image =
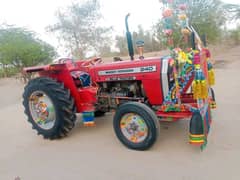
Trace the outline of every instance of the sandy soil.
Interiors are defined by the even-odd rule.
[[[127,179],[134,180],[156,179],[173,180],[240,180],[239,168],[240,160],[240,145],[239,141],[240,137],[239,133],[240,121],[238,114],[240,107],[240,78],[239,74],[240,62],[240,46],[229,51],[222,55],[217,55],[214,57],[222,63],[217,63],[217,83],[215,87],[218,108],[213,113],[214,120],[211,132],[209,136],[209,143],[206,150],[202,152],[199,149],[188,144],[188,125],[189,121],[181,121],[174,123],[161,123],[161,129],[160,136],[155,145],[150,150],[142,152],[129,150],[122,145],[117,139],[114,134],[112,126],[112,115],[108,113],[105,117],[97,119],[97,127],[91,128],[82,127],[79,116],[76,126],[66,139],[53,141],[45,140],[40,136],[37,136],[26,119],[21,102],[21,95],[24,87],[14,79],[8,79],[0,80],[0,172],[0,180],[13,180],[18,176],[23,180],[71,180],[75,179],[92,180],[100,179],[107,180],[123,180]]]

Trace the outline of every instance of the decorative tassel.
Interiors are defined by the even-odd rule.
[[[200,99],[202,97],[201,92],[202,88],[201,87],[201,82],[199,80],[195,80],[193,83],[193,91],[194,99]]]
[[[215,76],[212,63],[208,60],[208,66],[207,64],[208,68],[208,81],[210,82],[208,82],[210,86],[214,85],[215,83]]]
[[[209,85],[211,86],[215,84],[215,77],[214,70],[212,69],[208,71],[208,75]]]
[[[208,96],[208,92],[206,80],[202,80],[200,84],[201,90],[201,96],[200,94],[201,99],[206,99]]]
[[[205,77],[199,64],[195,65],[195,79],[193,85],[193,89],[194,99],[207,99],[208,97],[208,92],[207,83]],[[197,56],[194,57],[197,57],[196,59],[194,59],[198,61]],[[195,62],[196,64],[196,61]]]

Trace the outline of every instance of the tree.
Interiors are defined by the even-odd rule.
[[[154,51],[153,46],[152,37],[152,33],[151,35],[150,30],[146,31],[145,31],[141,25],[138,25],[138,29],[137,32],[133,32],[133,41],[136,45],[136,42],[139,40],[143,40],[144,42],[144,52],[150,52]],[[135,52],[137,52],[137,47],[135,46]]]
[[[10,66],[15,67],[19,70],[26,66],[33,66],[35,65],[48,63],[56,54],[56,53],[53,47],[45,42],[41,40],[36,37],[35,33],[34,33],[23,28],[16,27],[7,25],[3,25],[1,26],[0,27],[0,65],[1,63],[3,67],[6,71],[6,68]]]
[[[118,35],[115,37],[116,43],[116,48],[119,49],[120,53],[120,55],[125,55],[123,56],[128,55],[128,50],[126,37],[123,35],[124,36]]]
[[[100,53],[100,49],[107,44],[109,44],[110,37],[109,36],[111,30],[110,26],[109,28],[99,26],[99,21],[102,17],[100,12],[100,8],[98,0],[88,0],[81,4],[78,3],[74,3],[65,10],[59,10],[57,13],[57,23],[48,27],[47,26],[47,30],[51,32],[57,33],[59,39],[64,42],[66,48],[70,49],[71,53],[76,57],[85,58],[89,52]]]
[[[240,18],[240,5],[234,4],[224,4],[223,8],[224,8],[226,12],[226,16],[227,15],[229,20],[234,21],[239,20]]]
[[[137,54],[138,53],[136,43],[139,40],[143,40],[144,42],[144,52],[148,52],[157,51],[161,50],[161,47],[159,41],[155,40],[157,39],[155,38],[152,30],[144,30],[142,26],[140,25],[138,25],[138,27],[137,31],[133,31],[132,35],[133,43],[135,54]],[[119,49],[120,53],[120,55],[128,55],[127,40],[125,35],[119,36],[121,35],[117,35],[115,38],[116,42],[116,48]]]
[[[221,37],[222,27],[225,23],[227,19],[227,17],[225,16],[223,4],[221,1],[217,0],[175,0],[174,3],[174,9],[178,9],[178,5],[182,3],[186,4],[187,6],[187,15],[189,19],[189,24],[193,26],[200,35],[207,34],[207,38],[209,42],[213,43],[215,42]],[[182,41],[182,37],[181,33],[180,26],[178,26],[178,17],[176,14],[173,18],[174,41],[176,45],[181,45]],[[155,37],[158,41],[162,41],[163,44],[165,44],[166,39],[163,33],[164,26],[163,25],[162,20],[158,20],[160,21],[154,26],[154,33]]]
[[[190,4],[189,9],[188,15],[190,20],[190,24],[192,24],[196,29],[199,33],[200,35],[205,34],[207,34],[208,41],[213,43],[216,42],[221,35],[222,29],[222,27],[225,23],[227,19],[224,13],[223,3],[221,1],[217,0],[188,0],[189,4]]]

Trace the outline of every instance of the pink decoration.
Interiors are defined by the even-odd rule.
[[[204,54],[205,52],[206,58],[210,58],[211,56],[211,55],[210,51],[206,48],[204,48],[203,50]]]
[[[173,10],[171,9],[165,9],[163,13],[163,17],[167,18],[165,17],[171,17],[173,14]]]
[[[170,46],[174,46],[174,42],[172,37],[169,37],[168,40],[168,45]]]
[[[185,11],[187,9],[187,5],[185,4],[180,4],[179,7],[180,10]]]
[[[195,65],[199,65],[200,63],[201,57],[200,59],[200,55],[201,54],[198,53],[194,54],[194,63]]]
[[[173,32],[173,30],[171,29],[167,29],[164,31],[165,35],[170,36],[172,36]]]

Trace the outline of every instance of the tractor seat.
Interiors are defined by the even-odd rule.
[[[87,87],[91,86],[91,79],[89,74],[85,72],[81,71],[73,71],[72,70],[71,75],[77,87]]]

